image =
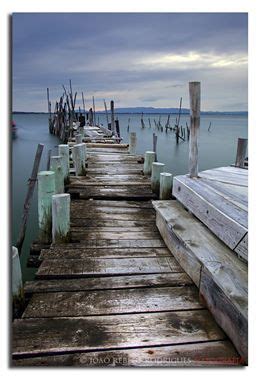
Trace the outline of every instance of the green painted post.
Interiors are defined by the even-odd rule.
[[[160,173],[162,173],[165,167],[165,164],[156,162],[153,162],[152,165],[151,184],[152,191],[156,194],[159,195],[160,187]]]
[[[166,200],[171,199],[172,194],[172,190],[173,176],[171,173],[163,172],[164,173],[160,173],[160,194],[159,196],[160,200]]]
[[[62,167],[64,178],[64,182],[67,183],[69,182],[69,167],[70,169],[69,160],[69,146],[65,144],[60,144],[58,147],[58,153],[62,158]]]
[[[55,193],[59,194],[60,193],[64,193],[64,178],[62,166],[62,157],[60,156],[52,156],[50,160],[50,168],[55,174]]]
[[[152,169],[152,164],[155,160],[156,155],[155,152],[151,151],[147,151],[145,152],[144,165],[144,175],[151,175]]]
[[[64,243],[70,241],[70,194],[57,194],[52,196],[52,237],[53,243]]]
[[[75,171],[76,176],[85,176],[86,174],[86,163],[85,165],[86,159],[86,147],[85,143],[80,143],[82,144],[77,144],[73,146],[72,153]]]
[[[52,197],[55,193],[55,173],[52,171],[42,171],[38,173],[38,213],[39,235],[39,241],[43,243],[50,243],[51,239],[51,234],[52,212]]]
[[[13,246],[12,249],[12,293],[13,297],[20,297],[23,290],[22,274],[21,269],[20,260],[18,250],[17,248]]]

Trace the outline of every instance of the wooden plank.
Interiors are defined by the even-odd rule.
[[[87,152],[87,160],[90,162],[96,162],[94,163],[103,162],[108,162],[106,161],[113,162],[113,161],[120,162],[133,162],[137,163],[138,162],[143,163],[144,158],[143,155],[135,155],[127,154],[129,155],[121,154],[101,154],[97,155],[89,154]]]
[[[248,329],[247,310],[246,308],[240,309],[236,306],[235,302],[231,304],[231,296],[225,296],[227,295],[220,286],[220,281],[215,279],[213,276],[213,270],[222,270],[219,263],[212,263],[212,270],[209,270],[209,268],[203,267],[201,274],[200,290],[200,294],[205,301],[214,317],[218,323],[226,332],[233,342],[239,352],[246,362],[248,361]],[[232,295],[235,299],[239,292],[239,291]],[[241,301],[241,295],[238,300]]]
[[[71,205],[74,206],[81,205],[87,207],[104,207],[135,208],[143,209],[144,208],[153,209],[153,207],[151,201],[137,201],[139,202],[133,201],[127,201],[123,200],[119,201],[113,200],[72,200]]]
[[[105,198],[117,199],[121,198],[126,199],[155,199],[156,195],[152,191],[150,185],[144,184],[140,186],[133,185],[127,186],[122,185],[112,186],[107,186],[73,187],[68,186],[68,193],[78,193],[81,198],[96,198],[101,199]]]
[[[149,220],[142,218],[139,220],[114,220],[116,219],[108,220],[110,219],[104,220],[100,220],[75,218],[71,219],[71,226],[74,227],[87,227],[91,228],[102,227],[111,227],[112,229],[124,227],[128,228],[129,227],[138,227],[149,226],[154,227],[155,223],[155,215],[154,218]]]
[[[40,255],[40,259],[74,259],[97,258],[115,258],[146,257],[151,257],[172,256],[170,252],[167,248],[125,248],[97,249],[93,248],[73,249],[66,248],[66,244],[64,248],[60,248],[56,246],[52,249],[42,251]]]
[[[86,233],[92,235],[96,233],[106,233],[111,232],[112,234],[118,232],[123,234],[124,233],[154,233],[158,235],[160,237],[158,234],[158,230],[155,224],[149,223],[142,226],[106,226],[95,227],[87,226],[89,227],[81,226],[71,226],[69,230],[73,233]]]
[[[122,144],[116,144],[116,146],[115,148],[115,144],[111,144],[93,143],[86,143],[87,149],[90,148],[95,148],[95,151],[98,147],[99,148],[103,149],[104,147],[109,150],[113,152],[119,150],[120,152],[126,150],[128,150],[128,144],[120,143]],[[101,151],[103,151],[102,149]]]
[[[166,247],[165,242],[161,239],[141,240],[93,240],[85,241],[81,243],[76,243],[78,242],[64,244],[54,245],[49,248],[54,249],[60,248],[61,249],[67,248],[65,249],[79,249],[94,248],[98,249],[127,248],[157,248]]]
[[[89,207],[88,205],[93,203],[90,201],[86,202],[81,200],[80,201],[76,200],[78,201],[72,201],[71,206],[71,210],[72,216],[78,215],[80,212],[81,217],[79,218],[84,218],[88,215],[92,215],[90,216],[94,218],[97,213],[116,214],[125,214],[123,215],[129,214],[141,216],[148,216],[155,215],[155,213],[154,209],[143,209],[132,207],[127,207],[121,206],[123,207],[105,206],[100,206],[98,205]]]
[[[181,268],[173,257],[160,257],[158,258],[124,258],[120,259],[106,258],[98,258],[94,259],[90,258],[80,259],[67,259],[63,260],[57,259],[45,259],[42,263],[36,274],[37,278],[65,278],[88,277],[99,276],[122,275],[154,273],[182,272]]]
[[[56,280],[38,280],[25,283],[24,290],[26,294],[38,293],[61,292],[81,291],[106,290],[129,288],[136,288],[169,287],[173,286],[178,287],[189,286],[193,284],[191,280],[187,274],[182,272],[180,273],[148,274],[144,275],[135,275],[117,276],[94,278],[84,278]]]
[[[116,240],[114,239],[123,240],[139,240],[139,239],[143,240],[147,239],[152,240],[150,239],[160,238],[160,235],[158,231],[133,231],[135,232],[117,230],[113,231],[100,231],[97,228],[96,231],[89,231],[88,227],[84,232],[81,228],[74,228],[71,232],[71,236],[72,240],[95,240],[99,239],[106,240]]]
[[[101,315],[105,315],[133,313],[139,313],[200,309],[206,308],[200,302],[198,298],[198,291],[194,285],[187,287],[174,287],[152,288],[124,289],[101,291],[62,292],[34,294],[22,316],[23,318],[68,317],[75,317]]]
[[[232,345],[229,341],[210,341],[212,342],[196,343],[156,347],[122,350],[114,350],[85,353],[74,353],[35,357],[29,358],[22,358],[13,360],[12,366],[37,366],[60,367],[70,366],[85,367],[203,367],[236,366],[244,364]]]
[[[104,316],[73,318],[58,318],[17,319],[13,324],[13,357],[32,356],[48,353],[82,352],[92,350],[153,346],[210,341],[219,341],[225,338],[224,334],[214,321],[207,310],[195,310],[184,312],[180,311],[163,313],[133,314],[110,316]]]
[[[203,185],[200,184],[200,179],[192,179],[180,176],[174,178],[173,183],[173,195],[187,208],[206,225],[214,233],[233,250],[247,232],[247,212],[228,201],[223,197],[212,191]]]
[[[141,167],[137,166],[136,168],[125,168],[121,166],[121,167],[114,168],[114,167],[109,170],[103,166],[101,167],[97,167],[93,168],[91,167],[87,168],[87,174],[92,174],[96,175],[100,174],[104,175],[121,174],[142,174],[143,172],[143,166]],[[70,170],[70,174],[71,173],[75,172],[75,170]]]
[[[232,184],[238,186],[247,187],[248,185],[248,180],[247,175],[242,175],[235,172],[236,173],[230,172],[221,171],[219,167],[218,169],[214,169],[203,171],[199,173],[199,177],[207,178],[208,180],[212,180],[229,184]],[[246,172],[247,174],[247,170],[243,170]]]
[[[212,287],[218,288],[222,296],[217,293],[212,292],[212,296],[213,301],[218,302],[218,306],[225,309],[230,308],[230,313],[228,311],[226,320],[222,322],[222,326],[232,340],[238,350],[242,351],[240,346],[244,346],[247,339],[247,335],[242,336],[241,345],[238,344],[238,338],[234,338],[235,335],[241,336],[241,332],[237,328],[240,323],[244,324],[247,317],[247,295],[248,289],[247,266],[235,255],[219,240],[199,221],[185,210],[177,201],[159,201],[153,203],[157,211],[157,224],[161,229],[161,233],[167,245],[171,250],[177,260],[199,287],[202,279],[202,270],[205,269],[210,273],[213,283]],[[182,253],[182,260],[179,252],[179,246],[174,244],[169,246],[170,239],[166,238],[166,235],[173,236],[182,243],[183,248]],[[238,323],[233,325],[235,329],[231,330],[230,314],[232,314],[237,317]],[[212,309],[211,298],[208,301],[208,295],[202,292],[208,306]],[[158,217],[164,220],[164,224],[158,224]],[[198,266],[202,266],[201,270],[194,270]],[[223,297],[227,304],[222,304],[222,297]],[[243,358],[247,359],[246,354]],[[183,257],[187,255],[187,259]]]

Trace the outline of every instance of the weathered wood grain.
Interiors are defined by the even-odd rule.
[[[154,258],[150,258],[126,258],[118,259],[102,258],[68,259],[64,260],[56,259],[45,259],[42,263],[36,274],[36,278],[69,278],[84,277],[101,276],[120,275],[154,273],[183,272],[173,257],[164,257]]]
[[[195,309],[203,309],[206,307],[198,300],[198,290],[193,286],[188,287],[173,287],[133,289],[124,289],[101,291],[58,292],[54,293],[48,293],[34,294],[31,299],[22,317],[24,318],[65,317],[72,317],[98,315],[137,313],[165,311],[190,310]]]
[[[194,214],[214,233],[233,250],[246,233],[247,229],[248,215],[246,211],[232,203],[223,196],[212,190],[200,182],[200,179],[191,179],[185,176],[179,176],[174,178],[173,183],[173,195],[187,208]]]
[[[106,290],[132,288],[142,288],[165,287],[172,287],[170,286],[178,287],[189,286],[193,284],[193,283],[187,274],[181,272],[179,273],[149,274],[141,275],[133,275],[117,276],[93,278],[79,278],[75,279],[51,280],[38,280],[25,283],[24,290],[26,294],[39,293],[60,292]]]
[[[45,250],[40,253],[40,259],[74,259],[97,258],[117,258],[140,257],[151,257],[172,256],[170,252],[167,248],[124,248],[98,249],[92,248],[72,249],[66,248],[66,244],[65,247],[61,248],[55,246],[54,249]]]
[[[160,235],[158,231],[148,230],[150,231],[128,231],[130,230],[125,231],[120,229],[113,231],[101,231],[97,228],[96,231],[90,231],[87,227],[85,231],[80,228],[74,228],[71,232],[71,236],[72,240],[95,240],[99,239],[106,240],[116,240],[114,239],[123,240],[137,240],[141,239],[142,240],[149,239],[149,240],[153,239],[160,238]]]
[[[29,358],[22,358],[13,360],[12,366],[38,366],[59,367],[64,366],[91,367],[202,367],[237,366],[243,363],[239,356],[229,341],[213,341],[211,342],[184,344],[167,346],[144,348],[135,348],[123,350],[113,350],[84,353],[74,353],[35,357]]]
[[[153,346],[221,340],[225,338],[224,334],[214,321],[208,311],[204,310],[184,311],[161,313],[135,314],[108,316],[85,317],[75,318],[56,318],[50,319],[44,318],[15,320],[13,327],[13,357],[34,356],[46,353],[84,352],[84,351],[119,348],[123,348]]]

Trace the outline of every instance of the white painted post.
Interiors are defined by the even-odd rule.
[[[144,165],[144,175],[151,175],[152,169],[152,164],[155,160],[155,156],[156,156],[155,152],[151,151],[147,151],[145,152]]]
[[[22,276],[20,260],[18,250],[17,248],[13,246],[12,249],[12,293],[13,297],[18,298],[22,296],[23,294],[23,287]]]
[[[75,143],[77,144],[81,144],[82,142],[82,135],[80,134],[76,134],[75,137]]]
[[[62,243],[69,242],[70,238],[70,194],[57,194],[52,196],[52,241],[55,243]]]
[[[72,153],[75,171],[76,171],[76,176],[85,176],[86,174],[86,147],[85,143],[80,143],[82,144],[77,144],[73,146]]]
[[[159,196],[160,200],[166,200],[171,199],[172,191],[173,176],[171,173],[163,172],[161,173],[160,174],[160,194]]]
[[[237,152],[235,166],[238,167],[243,168],[244,166],[244,161],[246,157],[247,152],[248,140],[249,139],[238,138]]]
[[[165,168],[165,164],[156,162],[153,162],[152,165],[151,184],[152,191],[156,194],[159,195],[160,187],[160,173],[163,172],[164,168]]]
[[[129,153],[132,154],[136,154],[136,149],[137,141],[136,132],[131,132],[129,135]]]
[[[60,156],[52,156],[50,160],[50,168],[55,174],[55,191],[57,194],[62,193],[64,193],[64,176],[62,166],[62,157]]]
[[[38,213],[39,235],[39,241],[45,243],[49,243],[51,240],[51,234],[52,212],[52,197],[55,193],[55,173],[52,171],[42,171],[38,173]]]
[[[58,147],[58,153],[62,158],[62,167],[64,178],[65,183],[68,183],[69,181],[69,171],[70,167],[69,160],[69,146],[65,144],[60,144]]]
[[[190,128],[189,151],[189,175],[191,178],[198,177],[198,138],[200,123],[200,82],[189,82],[190,108]]]

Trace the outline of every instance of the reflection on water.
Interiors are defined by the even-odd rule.
[[[13,115],[17,128],[17,138],[12,139],[12,244],[16,241],[21,221],[23,206],[27,188],[27,181],[31,173],[34,157],[38,142],[45,145],[40,166],[41,170],[46,168],[48,150],[52,148],[55,155],[57,151],[58,138],[48,133],[48,115],[36,114]],[[233,163],[235,159],[237,143],[237,138],[247,138],[247,116],[217,115],[203,115],[201,119],[199,146],[199,170],[203,170]],[[177,146],[174,132],[170,131],[166,133],[155,129],[153,119],[158,120],[159,115],[144,115],[145,128],[141,129],[140,115],[118,115],[121,131],[124,142],[128,142],[128,134],[127,129],[128,121],[130,117],[130,127],[129,132],[136,131],[137,135],[137,153],[143,154],[147,150],[152,150],[152,135],[154,131],[158,135],[157,152],[159,162],[165,163],[167,171],[177,175],[186,173],[188,164],[188,142],[181,141]],[[22,265],[24,280],[32,279],[34,270],[25,267],[31,241],[37,238],[37,202],[36,189],[31,206],[26,238],[24,244],[22,258]],[[180,123],[184,128],[189,119],[188,115],[182,115]],[[161,123],[164,127],[167,120],[167,115],[161,115]],[[106,121],[105,115],[99,115],[99,121],[105,125]],[[176,114],[170,117],[170,124],[174,125]],[[148,118],[150,118],[152,127],[149,128]],[[211,121],[211,130],[207,131]]]

